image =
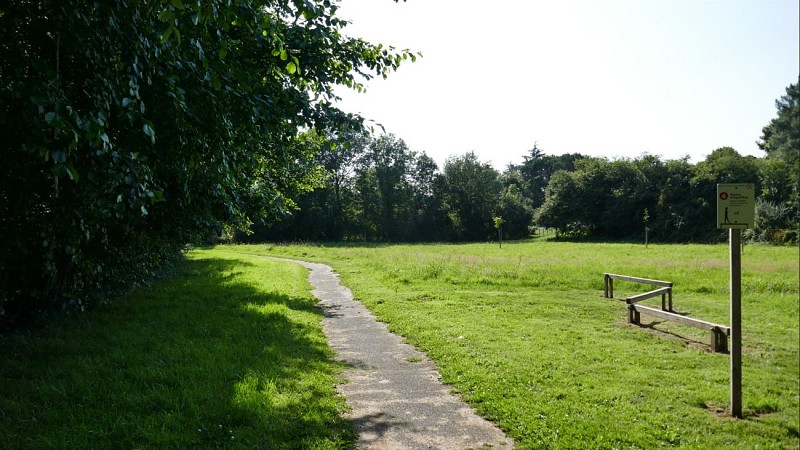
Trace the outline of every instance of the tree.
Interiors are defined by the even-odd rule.
[[[408,238],[407,234],[412,220],[412,188],[410,182],[410,173],[413,166],[413,157],[404,141],[391,134],[384,134],[371,140],[359,163],[357,184],[363,210],[362,228],[373,231],[377,238],[387,240]]]
[[[796,167],[800,151],[800,82],[789,85],[786,89],[786,94],[776,101],[777,116],[773,119],[762,130],[762,135],[758,143],[760,148],[766,152],[768,156],[781,158],[790,162],[794,162]]]
[[[530,236],[530,227],[533,216],[533,212],[518,186],[515,184],[510,184],[501,193],[496,211],[499,216],[503,218],[503,236],[509,239],[521,239]]]
[[[446,222],[443,218],[441,202],[435,194],[435,188],[437,181],[441,176],[438,172],[438,164],[424,152],[420,154],[413,153],[413,162],[410,180],[413,192],[414,212],[414,231],[412,240],[429,241],[440,239],[444,239],[446,235],[441,228]]]
[[[333,107],[336,84],[361,90],[364,77],[384,76],[413,54],[345,36],[346,21],[336,17],[338,6],[326,0],[272,0],[191,2],[176,0],[93,2],[70,0],[15,1],[0,7],[0,128],[6,157],[0,179],[0,301],[13,308],[33,308],[33,299],[52,303],[61,299],[84,300],[91,287],[107,288],[147,272],[185,243],[227,230],[248,228],[254,220],[275,218],[294,208],[293,198],[315,186],[319,175],[313,149],[296,143],[301,130],[337,131],[360,128],[362,121]]]
[[[523,180],[524,190],[525,196],[530,200],[532,208],[537,208],[543,204],[545,196],[545,191],[554,173],[560,170],[575,171],[575,162],[584,158],[579,154],[567,154],[556,156],[546,155],[535,143],[528,156],[525,156],[522,165],[512,167],[519,172]]]
[[[358,162],[365,152],[369,144],[370,139],[367,133],[352,131],[328,138],[329,144],[322,147],[316,154],[316,160],[324,167],[326,175],[323,186],[308,195],[308,206],[300,208],[300,214],[311,217],[314,222],[319,223],[324,232],[314,235],[304,234],[303,239],[325,239],[338,240],[347,235],[355,225],[355,218],[349,216],[347,212],[353,201],[352,188],[354,184]],[[309,209],[317,209],[319,214],[311,214]],[[307,227],[300,228],[308,231]]]
[[[776,101],[777,116],[763,129],[761,138],[758,143],[761,149],[767,153],[765,160],[761,166],[762,196],[767,201],[778,204],[784,204],[790,209],[788,213],[793,219],[790,226],[796,230],[800,225],[800,155],[800,83],[796,83],[786,87],[786,94]]]
[[[499,173],[488,163],[480,162],[473,151],[461,156],[451,157],[446,160],[443,172],[441,191],[442,198],[454,231],[456,238],[474,241],[490,239],[493,234],[493,214],[497,206],[502,187],[499,177]]]
[[[694,211],[691,225],[694,229],[695,238],[699,240],[718,240],[724,237],[724,233],[721,233],[712,225],[716,223],[716,185],[720,183],[755,183],[756,193],[760,191],[759,170],[759,160],[752,156],[742,156],[734,149],[730,147],[722,147],[715,150],[694,167],[694,175],[691,181],[691,191],[694,195]]]
[[[498,239],[499,247],[502,248],[502,240],[503,232],[502,228],[504,221],[504,219],[500,216],[497,216],[493,217],[493,222],[494,226],[498,231]]]
[[[667,161],[664,165],[664,177],[659,185],[655,208],[650,209],[653,213],[650,228],[657,236],[666,241],[689,241],[695,238],[695,233],[701,230],[708,230],[709,225],[702,222],[703,212],[708,205],[708,200],[698,193],[692,181],[695,175],[695,167],[688,162],[688,157],[683,159]]]
[[[574,172],[558,171],[552,177],[546,188],[544,203],[535,210],[534,221],[538,226],[549,228],[555,228],[560,235],[585,235],[591,227],[581,209],[582,199],[581,192],[578,191],[578,174]]]

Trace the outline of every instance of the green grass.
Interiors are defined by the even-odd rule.
[[[743,256],[743,395],[745,419],[735,420],[725,414],[729,397],[729,356],[709,351],[710,332],[642,316],[643,328],[627,324],[624,303],[602,299],[603,271],[673,281],[675,310],[716,323],[728,324],[728,248],[724,245],[650,245],[527,242],[523,243],[454,245],[294,246],[271,245],[218,247],[220,252],[282,255],[331,264],[341,275],[343,281],[378,317],[433,359],[447,383],[484,416],[498,424],[524,448],[799,448],[800,348],[798,301],[798,254],[796,248],[747,246]],[[653,287],[617,281],[614,286],[617,298],[643,292]],[[643,303],[659,306],[659,297]]]
[[[299,266],[253,257],[203,250],[191,252],[170,279],[142,288],[119,300],[72,319],[61,319],[38,331],[0,337],[0,447],[5,449],[78,448],[352,448],[355,434],[352,424],[341,416],[346,406],[334,389],[339,366],[332,361],[332,353],[319,326],[322,316],[309,292],[306,270]]]

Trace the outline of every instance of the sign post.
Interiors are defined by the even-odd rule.
[[[755,196],[753,183],[740,183],[736,184],[717,184],[717,229],[729,229],[730,279],[730,322],[731,337],[730,356],[731,378],[730,387],[731,415],[738,418],[742,418],[742,396],[741,325],[741,230],[752,227],[754,222]]]

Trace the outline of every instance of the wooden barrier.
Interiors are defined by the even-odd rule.
[[[729,327],[677,314],[673,311],[672,292],[673,283],[666,281],[655,280],[608,273],[604,273],[604,298],[613,298],[613,280],[618,280],[660,286],[660,288],[644,293],[621,299],[626,302],[628,310],[628,322],[634,324],[641,325],[640,318],[641,313],[694,327],[711,330],[711,347],[716,352],[728,352],[728,338],[730,331]],[[639,305],[637,303],[648,298],[659,296],[660,294],[662,298],[662,306],[660,310],[655,308]]]
[[[620,299],[624,301],[630,300],[636,302],[659,295],[662,295],[662,310],[667,311],[673,311],[672,304],[672,290],[673,284],[672,282],[635,277],[608,273],[604,273],[604,298],[614,298],[614,287],[613,280],[618,280],[651,285],[660,286],[663,288],[628,298]]]
[[[716,324],[702,320],[680,315],[673,312],[665,311],[636,304],[628,301],[628,319],[629,323],[640,325],[640,313],[644,313],[653,316],[691,326],[712,331],[710,345],[715,352],[728,352],[728,337],[730,334],[730,329],[728,326]]]

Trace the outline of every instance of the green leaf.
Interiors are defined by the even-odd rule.
[[[175,7],[180,9],[184,9],[185,7],[182,1],[183,0],[171,0],[171,4]]]
[[[211,79],[212,85],[215,90],[220,90],[221,88],[221,83],[217,76],[216,75],[212,73],[211,75]]]
[[[287,50],[281,50],[280,53],[280,58],[283,62],[284,61],[288,59],[288,53],[285,51]]]
[[[46,123],[50,124],[51,123],[55,120],[56,114],[53,112],[49,112],[45,114],[45,119]]]
[[[286,67],[287,71],[291,74],[295,74],[297,70],[297,67],[294,62],[289,62]]]
[[[155,132],[151,125],[149,123],[145,123],[143,126],[143,130],[145,134],[151,138],[151,141],[154,145],[155,141]]]
[[[79,180],[79,175],[77,171],[71,163],[66,165],[66,171],[71,180],[77,183]]]
[[[222,47],[219,51],[219,55],[220,59],[225,59],[228,53],[228,51],[227,47]]]
[[[167,42],[169,39],[171,35],[175,30],[175,27],[171,24],[167,29],[162,36],[161,41],[163,43]]]

